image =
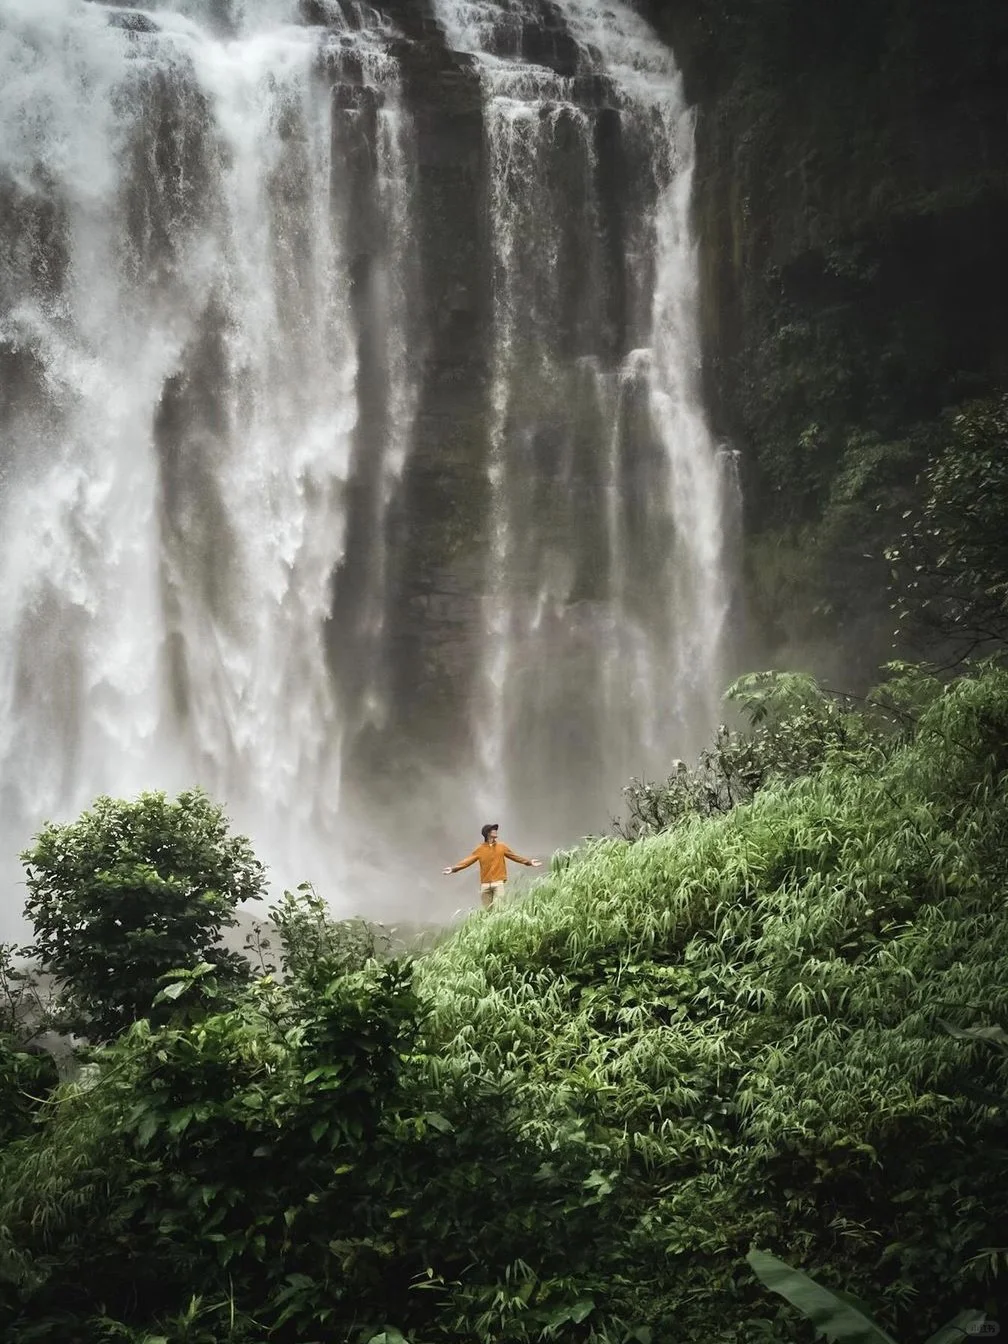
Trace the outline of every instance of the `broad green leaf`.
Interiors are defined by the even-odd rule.
[[[985,1313],[976,1309],[966,1309],[941,1328],[927,1340],[924,1344],[958,1344],[964,1337],[972,1337],[974,1333],[968,1327],[987,1321]],[[979,1331],[977,1338],[983,1333]]]
[[[167,985],[154,997],[153,1004],[155,1005],[167,1000],[176,1000],[179,998],[191,988],[191,983],[186,980],[176,980]]]
[[[1003,1051],[1008,1051],[1008,1033],[1002,1027],[997,1025],[968,1028],[957,1028],[939,1017],[938,1022],[947,1033],[957,1039],[972,1041],[981,1041],[996,1045]]]
[[[852,1344],[895,1344],[893,1338],[873,1321],[864,1305],[846,1294],[840,1295],[818,1283],[802,1271],[789,1266],[768,1253],[754,1250],[745,1257],[752,1269],[766,1286],[783,1297],[804,1314],[826,1339],[848,1341]]]
[[[149,1113],[144,1116],[139,1125],[137,1133],[140,1146],[146,1146],[153,1137],[158,1128],[158,1117]]]
[[[426,1112],[423,1117],[430,1126],[443,1133],[449,1133],[454,1132],[454,1127],[450,1121],[441,1114],[434,1112]]]
[[[191,1107],[178,1110],[172,1115],[168,1125],[168,1130],[169,1134],[175,1137],[185,1130],[192,1120],[194,1114],[193,1109]]]
[[[983,1106],[997,1110],[1008,1111],[1008,1096],[1001,1096],[987,1089],[976,1086],[968,1082],[962,1082],[957,1085],[957,1091],[963,1096]]]

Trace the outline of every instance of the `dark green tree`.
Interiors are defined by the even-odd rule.
[[[165,974],[209,962],[219,987],[249,979],[248,962],[220,944],[221,929],[236,924],[235,909],[240,902],[261,898],[266,874],[245,837],[230,835],[223,809],[197,790],[183,792],[172,802],[161,792],[145,793],[133,802],[101,797],[72,824],[47,824],[21,857],[26,869],[28,893],[25,911],[36,932],[31,952],[60,985],[65,1025],[92,1039],[109,1040],[139,1018],[168,1016],[172,1010],[170,998],[154,1005]]]
[[[893,567],[895,606],[899,620],[898,633],[910,643],[945,650],[952,664],[985,649],[1003,645],[1008,637],[1008,484],[1008,394],[969,403],[943,423],[941,435],[920,478],[921,504],[905,515],[906,531],[886,553]]]

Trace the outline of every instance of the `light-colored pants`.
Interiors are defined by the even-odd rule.
[[[489,883],[482,883],[480,887],[480,892],[482,904],[486,908],[491,908],[497,895],[502,893],[505,885],[504,881],[498,881]]]

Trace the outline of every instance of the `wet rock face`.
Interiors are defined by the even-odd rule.
[[[140,33],[152,33],[158,31],[158,26],[153,19],[143,13],[126,11],[121,13],[114,12],[109,15],[109,24],[129,32]]]
[[[492,605],[494,513],[488,474],[499,397],[502,273],[495,228],[515,229],[513,323],[506,433],[528,488],[512,481],[510,510],[539,522],[522,530],[510,580],[525,602],[551,585],[567,588],[571,606],[543,617],[539,637],[568,650],[553,671],[568,689],[534,690],[532,672],[507,693],[518,717],[533,699],[541,708],[525,715],[518,742],[575,775],[581,769],[601,689],[592,644],[608,626],[613,581],[605,551],[605,497],[612,409],[601,405],[598,378],[612,378],[630,352],[649,345],[655,280],[655,241],[642,224],[656,208],[655,123],[628,109],[600,53],[575,40],[557,4],[488,6],[481,48],[494,57],[530,63],[548,80],[522,117],[535,141],[515,146],[517,174],[540,174],[530,215],[510,225],[495,219],[500,127],[493,126],[477,57],[451,49],[430,4],[387,0],[377,7],[401,35],[390,43],[409,116],[417,167],[412,238],[420,280],[409,336],[419,386],[410,455],[386,516],[382,540],[389,578],[385,652],[387,717],[382,730],[362,729],[347,765],[351,777],[364,778],[413,753],[462,760],[474,756],[472,704],[486,664],[488,606]],[[654,444],[644,388],[631,381],[620,397],[616,488],[621,498],[616,525],[627,532],[624,563],[633,590],[656,590],[653,567],[669,541],[652,516],[663,486],[662,450]],[[354,623],[355,596],[365,588],[367,538],[351,524],[351,545],[337,577],[329,646],[337,680],[352,700],[367,698],[365,670],[348,650],[344,632]],[[335,134],[353,124],[340,155],[350,179],[365,184],[373,158],[373,92],[360,88],[347,64],[331,70]],[[367,274],[366,244],[381,226],[363,186],[356,206],[362,275]],[[380,390],[362,400],[358,440],[381,437]],[[381,389],[362,338],[358,390]],[[640,596],[634,618],[657,629],[667,617]],[[529,181],[516,179],[505,193],[529,191]],[[545,357],[556,364],[546,373],[535,366]],[[367,495],[362,477],[350,488]],[[357,325],[366,332],[366,302]],[[553,258],[540,268],[534,253]]]
[[[417,159],[412,240],[420,282],[407,339],[419,386],[409,461],[390,506],[383,534],[370,540],[385,553],[389,574],[388,643],[385,650],[391,716],[382,735],[363,731],[348,764],[351,777],[378,774],[391,752],[439,749],[448,753],[466,750],[469,727],[460,708],[466,701],[478,658],[478,600],[485,560],[486,427],[489,368],[491,266],[485,226],[486,165],[481,92],[474,59],[450,51],[428,5],[410,0],[379,7],[402,35],[388,47],[399,69]],[[375,238],[373,178],[375,92],[345,80],[354,76],[346,65],[333,85],[334,135],[341,141],[341,160],[357,183],[355,215],[364,272],[367,240]],[[365,695],[360,665],[342,638],[373,557],[361,523],[361,536],[348,536],[348,558],[337,575],[330,643],[336,676],[350,695]],[[369,363],[366,341],[361,344],[358,391],[365,391],[359,437],[381,437],[381,376]],[[366,282],[355,284],[362,332],[367,328]],[[368,492],[360,479],[354,488]]]
[[[1008,131],[1003,94],[1008,66],[1008,10],[1000,0],[924,0],[908,9],[892,0],[856,0],[845,6],[729,1],[713,10],[686,0],[648,0],[646,11],[678,56],[690,101],[698,107],[694,216],[699,250],[706,400],[718,430],[743,450],[751,535],[769,527],[782,539],[797,518],[816,536],[826,535],[833,485],[851,465],[847,444],[858,438],[896,444],[947,407],[1002,385],[1008,361],[1008,330],[1000,317],[1008,303],[1008,272],[1002,240],[1008,233]],[[783,596],[773,609],[754,606],[762,632],[771,631],[769,660],[792,631],[797,644],[846,645],[852,667],[861,648],[867,668],[890,654],[885,570],[864,558],[885,546],[869,529],[897,531],[902,502],[890,491],[894,514],[888,520],[866,503],[863,536],[842,528],[846,553],[807,551],[793,557],[793,569],[816,577],[801,598]],[[816,606],[830,613],[821,624],[810,614]],[[918,465],[908,465],[904,482],[909,489]]]
[[[487,136],[479,72],[473,56],[450,50],[428,2],[386,0],[379,7],[403,35],[391,48],[401,73],[404,101],[411,119],[417,165],[414,240],[421,283],[410,342],[418,360],[419,390],[412,446],[405,473],[390,507],[384,540],[390,571],[388,668],[391,736],[407,751],[471,754],[471,723],[465,709],[479,673],[490,504],[487,480],[493,327],[492,290],[494,266],[487,219],[488,195]],[[575,46],[551,6],[544,23],[523,22],[513,37],[520,54],[573,73]],[[363,734],[349,768],[372,774],[388,754],[388,737],[380,753],[371,734]]]
[[[412,343],[422,360],[412,452],[388,521],[393,642],[389,652],[396,719],[400,731],[428,751],[438,741],[448,750],[464,750],[469,727],[459,712],[476,671],[478,628],[473,595],[480,589],[485,552],[487,394],[490,356],[491,270],[485,225],[485,147],[478,73],[471,59],[449,52],[424,23],[425,37],[397,47],[405,99],[411,113],[417,160],[415,243],[422,282]]]
[[[443,35],[431,8],[431,0],[380,0],[378,8],[397,28],[407,38],[420,41],[429,40],[439,45],[443,45]]]

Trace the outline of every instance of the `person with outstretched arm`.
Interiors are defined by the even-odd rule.
[[[537,867],[542,866],[541,860],[526,858],[517,854],[498,839],[499,826],[495,823],[488,823],[481,828],[483,843],[477,846],[468,857],[456,864],[443,870],[445,875],[456,873],[478,862],[480,870],[480,893],[483,906],[488,909],[492,907],[496,896],[501,893],[507,880],[506,860],[510,859],[526,866]]]

